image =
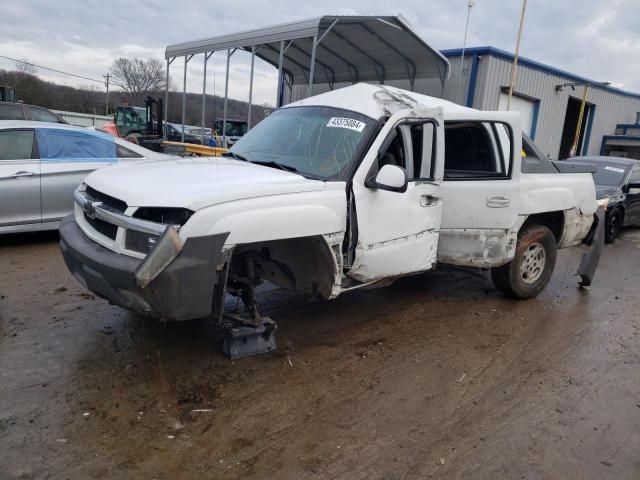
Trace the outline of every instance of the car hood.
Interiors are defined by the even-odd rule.
[[[115,165],[95,171],[85,179],[85,183],[103,193],[124,201],[130,206],[150,206],[188,208],[194,211],[204,207],[230,201],[265,196],[324,190],[325,184],[321,181],[308,179],[300,175],[278,169],[226,158],[216,157],[204,158],[196,157],[157,161],[146,161]]]
[[[612,197],[616,197],[622,195],[622,191],[620,187],[616,186],[596,185],[596,198],[599,199]]]

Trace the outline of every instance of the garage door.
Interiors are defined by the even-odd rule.
[[[523,132],[530,136],[533,126],[535,107],[535,102],[519,96],[513,95],[511,101],[511,111],[516,111],[520,113],[522,121],[522,128]],[[498,110],[507,111],[507,106],[508,94],[502,92],[500,93]]]

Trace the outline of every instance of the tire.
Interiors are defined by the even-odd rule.
[[[605,225],[605,243],[612,243],[618,235],[622,226],[622,219],[623,221],[622,212],[618,209],[614,209],[606,216]]]
[[[550,280],[555,267],[557,251],[557,244],[554,234],[545,226],[533,224],[524,227],[519,231],[514,260],[500,267],[492,268],[491,273],[493,282],[497,289],[509,297],[520,299],[532,298],[540,294]]]

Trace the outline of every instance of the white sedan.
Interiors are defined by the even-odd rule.
[[[0,234],[29,231],[57,229],[61,219],[73,211],[74,199],[73,193],[86,175],[95,170],[117,162],[125,161],[166,159],[173,157],[155,152],[109,135],[100,131],[61,124],[27,121],[0,121]]]

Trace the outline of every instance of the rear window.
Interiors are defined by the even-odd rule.
[[[49,111],[45,109],[37,107],[30,107],[31,119],[34,121],[50,122],[55,123],[59,123],[59,119],[56,115]]]
[[[36,129],[36,133],[39,151],[41,160],[58,161],[89,161],[94,160],[117,159],[115,140],[109,135],[94,131],[78,131],[62,129],[47,128],[45,129]]]
[[[21,104],[0,104],[0,120],[24,120],[23,108]]]

